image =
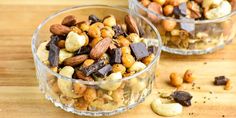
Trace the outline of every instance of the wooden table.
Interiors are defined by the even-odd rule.
[[[30,44],[33,31],[45,17],[60,9],[71,6],[85,4],[103,4],[123,6],[127,6],[127,0],[56,0],[52,1],[48,0],[0,0],[0,82],[0,118],[69,118],[80,117],[62,110],[53,106],[50,102],[46,100],[39,90],[35,75],[34,65],[32,57]],[[150,110],[150,103],[157,95],[157,91],[174,90],[174,88],[168,85],[169,75],[172,72],[184,73],[185,70],[190,68],[194,70],[197,77],[195,90],[193,90],[191,84],[185,84],[183,88],[192,93],[193,97],[193,104],[191,107],[185,108],[183,114],[174,118],[186,118],[190,117],[203,118],[220,118],[224,116],[227,118],[235,118],[236,116],[236,68],[236,42],[234,42],[218,52],[212,54],[199,56],[180,56],[162,53],[158,72],[160,76],[156,80],[155,88],[151,95],[148,97],[146,101],[135,108],[119,115],[113,116],[113,118],[149,118],[160,117]],[[219,75],[225,75],[230,78],[235,85],[231,91],[224,91],[222,86],[217,87],[212,85],[213,78]],[[209,94],[211,90],[213,93]]]

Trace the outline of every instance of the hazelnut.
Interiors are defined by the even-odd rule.
[[[126,67],[121,64],[114,64],[112,67],[112,72],[116,73],[117,72],[121,72],[123,75],[126,71]]]
[[[228,79],[224,88],[226,90],[230,90],[232,88],[232,84],[230,79]]]
[[[103,22],[104,25],[107,26],[111,27],[116,25],[116,20],[114,16],[113,15],[109,15],[111,16],[106,17]]]
[[[191,70],[187,70],[184,75],[183,80],[188,83],[192,83],[194,79],[193,74],[192,76],[192,71]]]
[[[130,42],[127,38],[123,37],[119,37],[118,40],[118,45],[121,47],[127,46],[127,48],[130,44]]]
[[[150,4],[151,1],[149,0],[141,0],[142,5],[146,7]]]
[[[172,14],[174,10],[174,7],[171,5],[166,5],[163,10],[165,15],[167,16]]]
[[[131,54],[131,50],[130,47],[124,46],[126,47],[122,47],[121,49],[122,53],[122,55],[127,54]]]
[[[57,46],[61,49],[65,48],[65,40],[60,40],[59,42],[58,40]]]
[[[93,102],[97,97],[97,94],[96,89],[92,88],[87,88],[84,94],[84,98],[86,102],[87,101],[89,103]]]
[[[128,68],[132,66],[135,62],[135,61],[134,57],[130,54],[124,54],[122,57],[122,62],[124,66]]]
[[[146,65],[150,64],[154,58],[156,56],[154,54],[150,54],[150,55],[142,59],[142,62]]]
[[[166,1],[167,0],[153,0],[153,2],[155,2],[161,5],[164,5]]]
[[[176,73],[171,73],[170,76],[170,84],[175,87],[180,87],[182,85],[183,81],[183,79]]]
[[[173,20],[163,20],[162,23],[162,25],[166,31],[171,31],[175,28],[176,24],[177,23]]]
[[[93,59],[86,59],[83,64],[82,67],[85,68],[91,65],[95,62]]]

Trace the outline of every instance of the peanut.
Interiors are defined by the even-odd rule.
[[[131,50],[130,47],[124,46],[126,47],[122,47],[121,49],[122,53],[122,55],[127,54],[131,54]]]
[[[104,25],[107,26],[111,27],[116,25],[116,20],[114,16],[113,15],[109,15],[111,16],[106,17],[103,22]]]
[[[163,20],[162,23],[162,25],[166,31],[172,31],[176,26],[176,22],[173,20]]]
[[[229,90],[232,89],[232,84],[230,78],[229,81],[228,79],[224,88],[225,90]]]
[[[117,72],[121,72],[123,75],[126,71],[126,67],[121,64],[114,64],[112,67],[112,72],[115,72],[113,73]]]
[[[123,54],[122,58],[122,62],[123,64],[126,68],[130,68],[135,62],[135,61],[134,57],[130,54]]]
[[[194,79],[193,74],[191,70],[187,70],[184,75],[184,76],[183,80],[188,83],[192,83],[193,82],[195,78]]]
[[[171,73],[170,76],[170,82],[172,86],[178,87],[182,85],[183,81],[183,79],[176,73]]]
[[[153,60],[155,57],[155,55],[154,54],[150,54],[150,55],[142,59],[142,62],[146,65],[150,64]]]

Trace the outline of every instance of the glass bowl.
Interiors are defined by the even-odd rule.
[[[73,15],[77,16],[81,20],[87,20],[89,15],[93,14],[101,18],[111,14],[115,15],[118,23],[124,23],[124,16],[130,13],[127,9],[110,6],[95,5],[93,6],[77,6],[65,9],[54,14],[50,16],[41,23],[36,30],[33,35],[32,42],[32,51],[34,59],[36,70],[36,76],[39,82],[39,86],[41,91],[45,94],[46,99],[50,100],[56,107],[59,107],[65,111],[74,113],[78,115],[89,116],[104,116],[117,114],[125,111],[134,107],[145,100],[146,97],[151,93],[153,82],[155,78],[155,73],[156,67],[159,61],[161,50],[162,41],[159,34],[154,25],[142,16],[138,14],[132,14],[139,27],[143,29],[144,33],[143,38],[147,39],[146,45],[155,45],[159,48],[154,52],[155,56],[154,60],[143,70],[132,75],[121,79],[116,81],[95,81],[95,82],[79,80],[78,79],[68,78],[59,74],[55,72],[51,69],[41,62],[36,54],[37,49],[40,43],[44,42],[50,39],[50,35],[49,29],[51,24],[59,23],[65,16],[69,15]],[[84,101],[83,96],[69,96],[62,93],[59,86],[58,81],[63,82],[68,84],[67,89],[72,93],[74,89],[73,86],[75,85],[86,86],[87,89],[95,89],[96,93],[96,99],[89,103]],[[106,86],[106,88],[118,86],[118,89],[112,90],[106,90],[101,88],[101,86]]]
[[[163,16],[165,15],[160,15],[150,10],[145,7],[137,0],[129,0],[129,9],[134,13],[138,13],[147,18],[154,24],[160,33],[162,39],[163,45],[162,50],[170,53],[184,55],[199,55],[204,54],[211,53],[219,49],[224,47],[227,44],[231,43],[236,33],[236,22],[234,22],[236,19],[236,11],[232,11],[231,14],[225,16],[217,19],[211,20],[202,20],[176,19],[168,17]],[[162,22],[166,20],[177,23],[176,24],[175,31],[165,31],[164,26]],[[191,27],[194,29],[190,32],[180,32],[180,26],[181,24],[186,26],[187,27]],[[154,19],[152,18],[157,18],[158,22]]]

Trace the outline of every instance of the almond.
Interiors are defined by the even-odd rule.
[[[128,15],[126,15],[125,18],[125,22],[127,26],[128,32],[131,33],[137,33],[139,36],[139,30],[137,25],[135,21],[132,16]]]
[[[57,35],[66,35],[72,30],[68,27],[60,24],[53,24],[52,26],[51,24],[50,31],[51,33]]]
[[[148,17],[151,21],[155,23],[159,21],[159,20],[158,16],[155,15],[158,14],[162,15],[161,14],[163,13],[162,8],[162,6],[160,4],[153,2],[148,5],[148,9],[156,13],[156,14],[152,14],[154,13],[148,13]]]
[[[82,71],[78,70],[76,70],[76,74],[77,78],[87,81],[94,81],[92,77],[90,76],[86,76]]]
[[[88,55],[78,55],[80,56],[71,57],[64,60],[63,64],[66,66],[74,66],[78,65],[82,63],[87,59],[88,59]]]
[[[98,59],[106,52],[110,45],[112,41],[113,40],[109,38],[105,38],[105,39],[100,40],[92,49],[90,53],[90,57],[93,59]]]
[[[77,20],[75,16],[71,15],[67,16],[63,19],[63,20],[61,24],[69,27],[76,25]]]

